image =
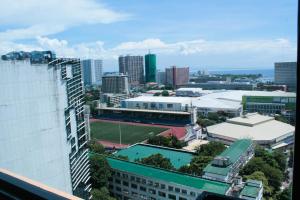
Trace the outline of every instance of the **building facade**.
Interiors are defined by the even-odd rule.
[[[189,67],[184,67],[180,68],[175,66],[173,66],[169,68],[166,68],[166,84],[169,85],[170,85],[176,88],[181,85],[184,85],[188,83],[189,81]]]
[[[0,130],[1,134],[0,144],[2,148],[0,152],[0,168],[4,168],[63,191],[85,198],[89,197],[89,192],[91,188],[89,181],[90,176],[88,155],[87,140],[88,135],[84,119],[83,106],[83,88],[81,78],[81,68],[79,59],[68,59],[66,58],[56,59],[54,54],[48,52],[14,52],[3,57],[0,61],[0,87],[1,91],[0,102]]]
[[[287,85],[288,89],[288,91],[296,91],[297,85],[297,63],[295,62],[277,62],[279,63],[275,63],[275,75],[274,80],[276,84],[280,84]]]
[[[84,84],[84,86],[101,85],[102,81],[103,67],[103,61],[101,60],[86,59],[88,60],[83,60],[81,61],[82,69],[82,73]]]
[[[132,56],[128,55],[126,56],[120,56],[119,59],[119,73],[122,73],[128,76],[128,83],[131,85],[138,85],[144,83],[144,71],[143,56]]]
[[[128,94],[129,92],[128,76],[127,75],[119,74],[114,74],[116,75],[111,75],[103,76],[102,79],[102,91],[100,92],[107,93],[113,93]]]
[[[149,82],[156,82],[156,56],[157,55],[153,54],[148,53],[150,54],[145,55],[145,79],[146,83]]]
[[[165,85],[166,83],[166,72],[164,71],[157,71],[156,74],[156,82],[161,85]]]

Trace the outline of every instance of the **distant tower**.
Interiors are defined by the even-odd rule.
[[[149,53],[146,55],[145,56],[145,76],[146,82],[156,82],[156,56],[155,54],[151,54],[149,49]]]

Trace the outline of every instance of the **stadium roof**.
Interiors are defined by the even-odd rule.
[[[227,168],[213,166],[211,163],[207,165],[204,169],[204,172],[212,173],[214,174],[218,174],[226,176],[229,171],[230,171],[231,165],[235,163],[239,158],[249,147],[252,143],[251,140],[247,139],[240,139],[242,140],[238,140],[231,145],[224,151],[218,156],[225,157],[229,157],[230,163],[230,165],[226,167]]]
[[[171,162],[174,167],[178,169],[179,168],[184,165],[186,165],[190,163],[192,158],[194,154],[186,151],[169,148],[164,147],[156,146],[141,144],[136,144],[125,149],[121,150],[114,154],[117,156],[119,155],[128,157],[129,161],[134,161],[135,159],[139,159],[143,158],[148,157],[154,154],[160,154],[164,157],[170,159]]]
[[[225,194],[231,186],[225,183],[208,180],[197,177],[191,176],[176,172],[170,171],[165,170],[144,165],[116,159],[108,157],[107,159],[110,166],[113,169],[130,173],[135,174],[153,179],[162,180],[170,183],[174,183],[201,190],[221,194]]]
[[[141,96],[137,97],[124,100],[125,101],[130,102],[128,101],[138,102],[136,101],[143,102],[156,102],[171,103],[175,103],[190,104],[191,102],[191,98],[189,97],[170,97],[152,96]]]
[[[273,118],[267,117],[256,113],[250,117],[246,118],[239,117],[230,119],[225,122],[207,127],[208,134],[214,137],[225,137],[226,139],[235,140],[244,138],[248,138],[257,141],[269,141],[274,140],[281,137],[287,137],[293,135],[294,131],[295,131],[295,127],[289,124],[278,121]]]

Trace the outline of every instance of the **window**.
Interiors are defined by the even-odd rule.
[[[191,191],[190,194],[192,196],[196,196],[195,192]]]
[[[135,197],[139,196],[138,195],[138,193],[134,192],[132,192],[132,196]]]
[[[116,191],[117,191],[121,192],[121,188],[120,187],[116,187]]]
[[[142,184],[146,184],[146,179],[142,179]]]
[[[156,194],[156,190],[152,189],[148,188],[150,189],[148,189],[149,193],[154,194]]]
[[[139,177],[137,177],[136,180],[137,183],[140,183],[141,182]]]
[[[169,193],[168,198],[172,200],[176,200],[176,196],[172,194],[170,194]]]
[[[184,190],[183,188],[182,192],[183,194],[187,194],[187,190]]]
[[[158,188],[159,187],[159,183],[157,182],[156,182],[153,184],[155,185],[153,186]]]
[[[148,185],[152,186],[153,185],[153,181],[148,180]]]
[[[135,179],[134,175],[133,177],[132,175],[130,178],[131,181],[134,181]]]
[[[128,179],[128,174],[123,174],[123,178],[126,179]]]
[[[123,181],[123,185],[128,187],[129,185],[130,184],[126,181]]]
[[[166,197],[166,193],[161,191],[158,191],[158,195],[162,197]]]
[[[132,183],[131,186],[132,188],[137,189],[137,185]]]
[[[173,191],[174,188],[172,186],[168,186],[168,190],[171,191]]]
[[[121,181],[119,179],[115,179],[115,183],[120,184],[121,184]]]
[[[140,190],[146,192],[146,187],[140,186]]]
[[[187,200],[187,199],[183,197],[179,197],[179,200]]]
[[[123,193],[125,194],[129,194],[129,191],[127,189],[123,189]]]
[[[165,189],[166,187],[166,185],[165,184],[161,184],[161,189]]]
[[[173,108],[173,104],[167,104],[167,108]]]
[[[180,193],[180,189],[179,188],[175,188],[175,192]]]
[[[120,177],[121,176],[119,172],[116,173],[117,177]]]

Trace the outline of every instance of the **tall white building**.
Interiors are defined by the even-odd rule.
[[[50,52],[16,52],[1,57],[0,62],[0,144],[1,148],[0,155],[0,167],[48,185],[51,187],[86,198],[90,190],[89,179],[90,178],[87,143],[87,139],[88,135],[84,119],[83,106],[83,89],[81,79],[81,71],[79,59],[56,59],[54,55]]]
[[[84,84],[85,86],[90,85],[88,86],[95,85],[101,85],[102,83],[103,66],[103,62],[102,60],[98,60],[89,59],[85,60],[82,60],[81,64],[82,66],[82,71]]]

